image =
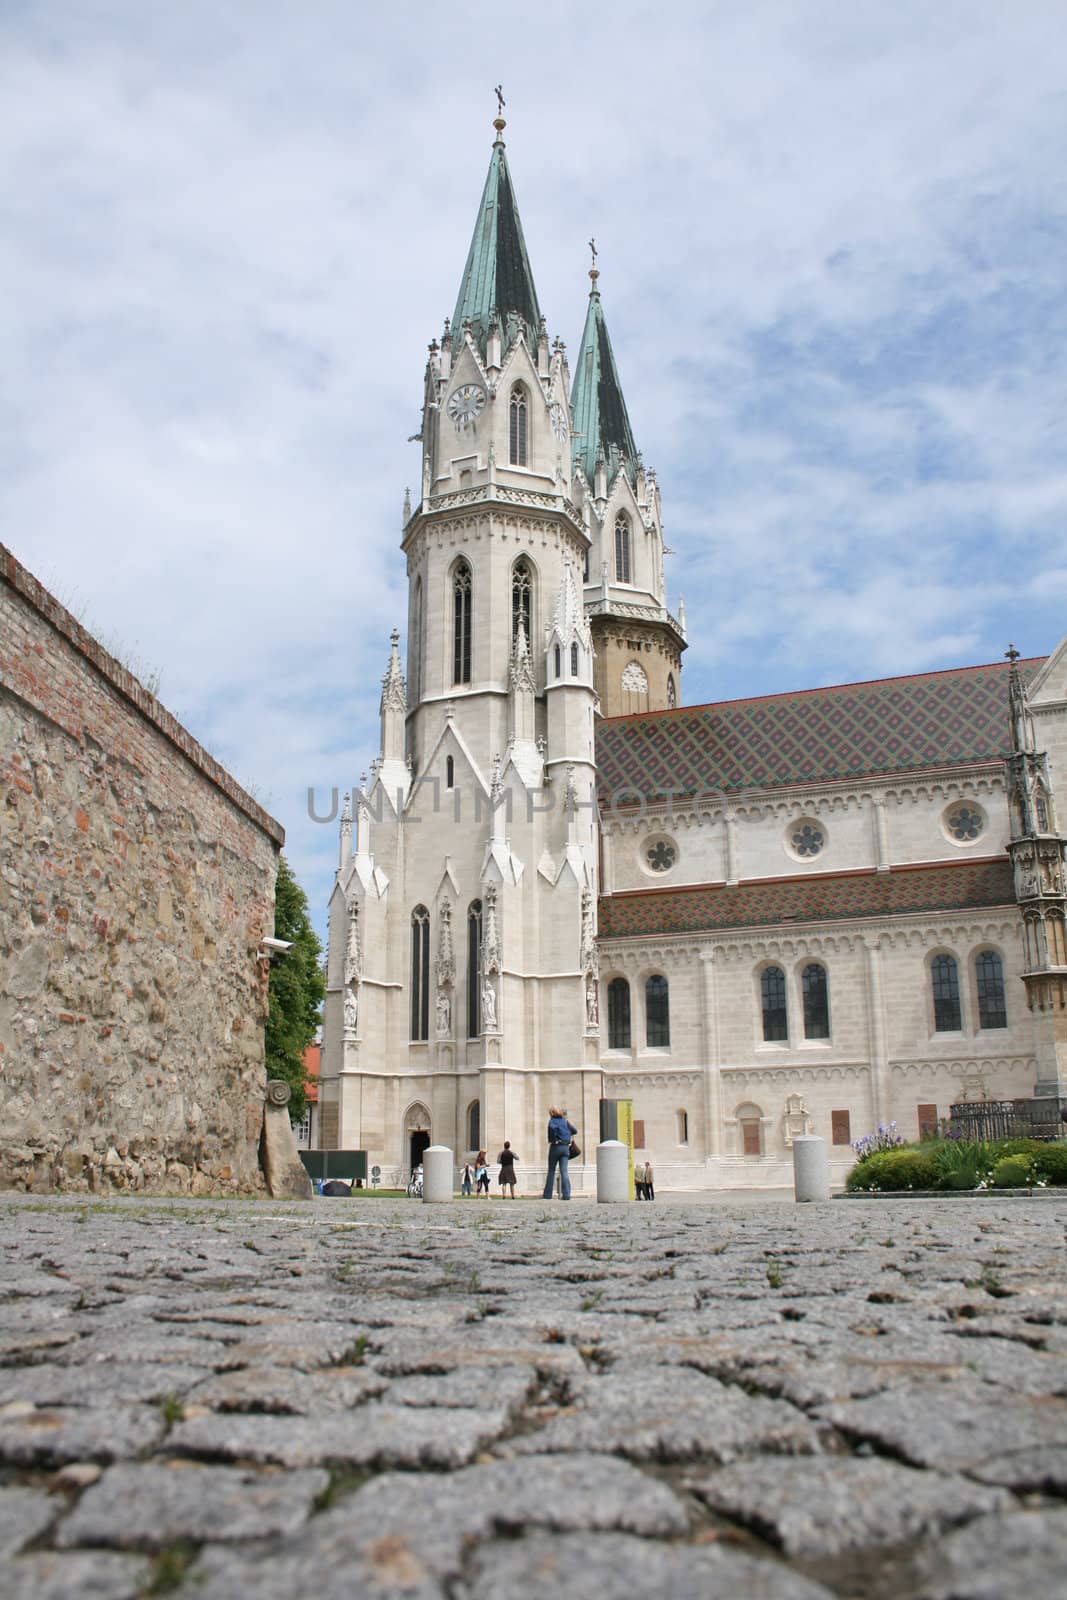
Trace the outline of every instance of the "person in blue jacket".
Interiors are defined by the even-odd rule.
[[[557,1167],[559,1171],[562,1200],[571,1199],[571,1187],[569,1177],[569,1152],[571,1140],[578,1130],[567,1119],[566,1108],[550,1106],[548,1129],[548,1170],[543,1195],[546,1200],[552,1198]]]

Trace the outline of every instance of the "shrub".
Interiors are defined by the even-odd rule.
[[[1042,1144],[1032,1159],[1037,1176],[1045,1178],[1050,1185],[1067,1185],[1067,1144],[1057,1142]]]
[[[865,1135],[852,1143],[851,1147],[856,1154],[858,1163],[864,1162],[874,1155],[904,1146],[905,1140],[898,1134],[896,1122],[892,1121],[888,1125],[879,1123],[876,1133]]]
[[[1034,1156],[1046,1147],[1043,1141],[1030,1138],[1019,1137],[1000,1140],[994,1142],[992,1147],[998,1157],[1022,1155]]]
[[[937,1188],[937,1171],[935,1163],[923,1149],[903,1147],[873,1152],[851,1169],[846,1178],[846,1189],[851,1192],[874,1191],[900,1191]]]
[[[992,1183],[995,1188],[1017,1188],[1029,1186],[1032,1182],[1032,1165],[1031,1158],[1023,1153],[1003,1157],[995,1162],[992,1172]]]
[[[936,1153],[934,1159],[939,1181],[937,1186],[952,1189],[964,1190],[976,1188],[987,1180],[994,1161],[994,1151],[986,1141],[960,1141],[946,1142]]]

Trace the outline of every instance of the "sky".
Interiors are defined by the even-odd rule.
[[[589,236],[597,237],[603,301],[635,436],[662,489],[670,608],[684,595],[689,631],[680,694],[686,704],[997,660],[1012,640],[1027,655],[1047,654],[1067,631],[1067,37],[1062,0],[676,0],[670,8],[614,2],[360,6],[349,0],[181,0],[0,0],[0,537],[162,700],[287,829],[287,851],[321,932],[337,856],[336,826],[310,820],[306,793],[352,788],[377,752],[379,680],[408,607],[399,535],[405,487],[420,480],[418,432],[426,348],[453,307],[490,155],[495,83],[504,85],[507,153],[548,332],[576,350],[585,313]]]

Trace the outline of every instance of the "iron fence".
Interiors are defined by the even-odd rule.
[[[1010,1138],[1057,1139],[1067,1134],[1064,1118],[1067,1114],[1067,1100],[1050,1096],[1039,1098],[958,1103],[951,1106],[946,1132],[948,1137],[972,1140],[992,1140]]]

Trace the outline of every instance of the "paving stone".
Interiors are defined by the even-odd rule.
[[[820,1414],[848,1435],[870,1441],[916,1465],[951,1470],[965,1470],[997,1455],[1028,1448],[1067,1445],[1067,1401],[1052,1397],[1040,1401],[983,1383],[951,1383],[923,1385],[905,1384],[893,1392],[825,1407]]]
[[[472,1366],[443,1375],[415,1375],[394,1381],[389,1387],[388,1400],[390,1404],[418,1407],[479,1408],[489,1401],[511,1414],[521,1407],[537,1385],[537,1374],[529,1368],[485,1367]]]
[[[521,1595],[524,1600],[556,1600],[577,1588],[602,1600],[631,1600],[635,1594],[658,1596],[666,1600],[773,1600],[831,1600],[831,1591],[769,1559],[759,1559],[719,1544],[692,1547],[660,1544],[619,1534],[534,1536],[479,1547],[472,1560],[467,1589],[469,1600],[499,1600],[500,1595]]]
[[[807,1453],[818,1448],[818,1430],[800,1411],[783,1401],[754,1398],[702,1374],[683,1368],[666,1367],[597,1378],[583,1390],[583,1409],[568,1410],[537,1431],[512,1442],[508,1447],[518,1453],[552,1453],[560,1451],[612,1451],[636,1461],[704,1458],[724,1462],[760,1449]]]
[[[387,1391],[388,1381],[365,1367],[338,1367],[322,1373],[296,1373],[290,1368],[255,1367],[212,1375],[185,1394],[186,1409],[199,1406],[222,1412],[254,1412],[306,1416],[345,1411]]]
[[[969,1475],[983,1482],[1003,1485],[1018,1492],[1044,1492],[1067,1497],[1067,1446],[1030,1447],[1021,1450],[993,1456],[968,1468]]]
[[[61,1508],[41,1489],[17,1487],[0,1487],[0,1562],[4,1562],[23,1549],[55,1521]]]
[[[110,1461],[137,1455],[158,1443],[163,1436],[166,1425],[160,1412],[139,1405],[122,1409],[70,1408],[36,1409],[22,1415],[0,1417],[0,1461],[17,1466],[60,1466],[68,1462],[89,1460]]]
[[[919,1562],[920,1581],[914,1600],[1005,1600],[1009,1595],[1050,1597],[1062,1592],[1067,1565],[1067,1509],[1050,1511],[1024,1511],[981,1518],[925,1551]]]
[[[31,1400],[38,1407],[63,1406],[77,1407],[137,1403],[159,1403],[170,1395],[180,1395],[209,1377],[209,1369],[182,1364],[146,1363],[96,1363],[86,1368],[43,1364],[17,1369],[0,1369],[0,1406],[19,1399]]]
[[[78,1596],[92,1596],[92,1600],[140,1600],[151,1577],[151,1564],[141,1557],[103,1552],[59,1554],[47,1550],[16,1558],[5,1566],[3,1574],[3,1600],[72,1600]]]
[[[159,1550],[183,1540],[199,1543],[215,1540],[230,1542],[276,1535],[290,1538],[304,1526],[315,1502],[329,1487],[329,1474],[321,1469],[258,1472],[180,1462],[112,1466],[84,1495],[56,1532],[57,1546],[112,1546],[123,1549]]]
[[[291,1467],[338,1463],[365,1467],[454,1468],[466,1464],[502,1432],[507,1420],[505,1411],[490,1408],[481,1411],[390,1407],[371,1400],[352,1416],[329,1416],[318,1419],[233,1414],[195,1418],[177,1425],[169,1435],[168,1446],[177,1453],[200,1457],[277,1463]]]
[[[984,1513],[1011,1507],[1011,1496],[1001,1490],[980,1487],[961,1477],[924,1472],[885,1460],[824,1457],[798,1463],[784,1459],[763,1459],[723,1469],[706,1478],[690,1480],[687,1485],[712,1509],[766,1537],[791,1557],[832,1556],[848,1550],[902,1543],[925,1533],[936,1533]]]

